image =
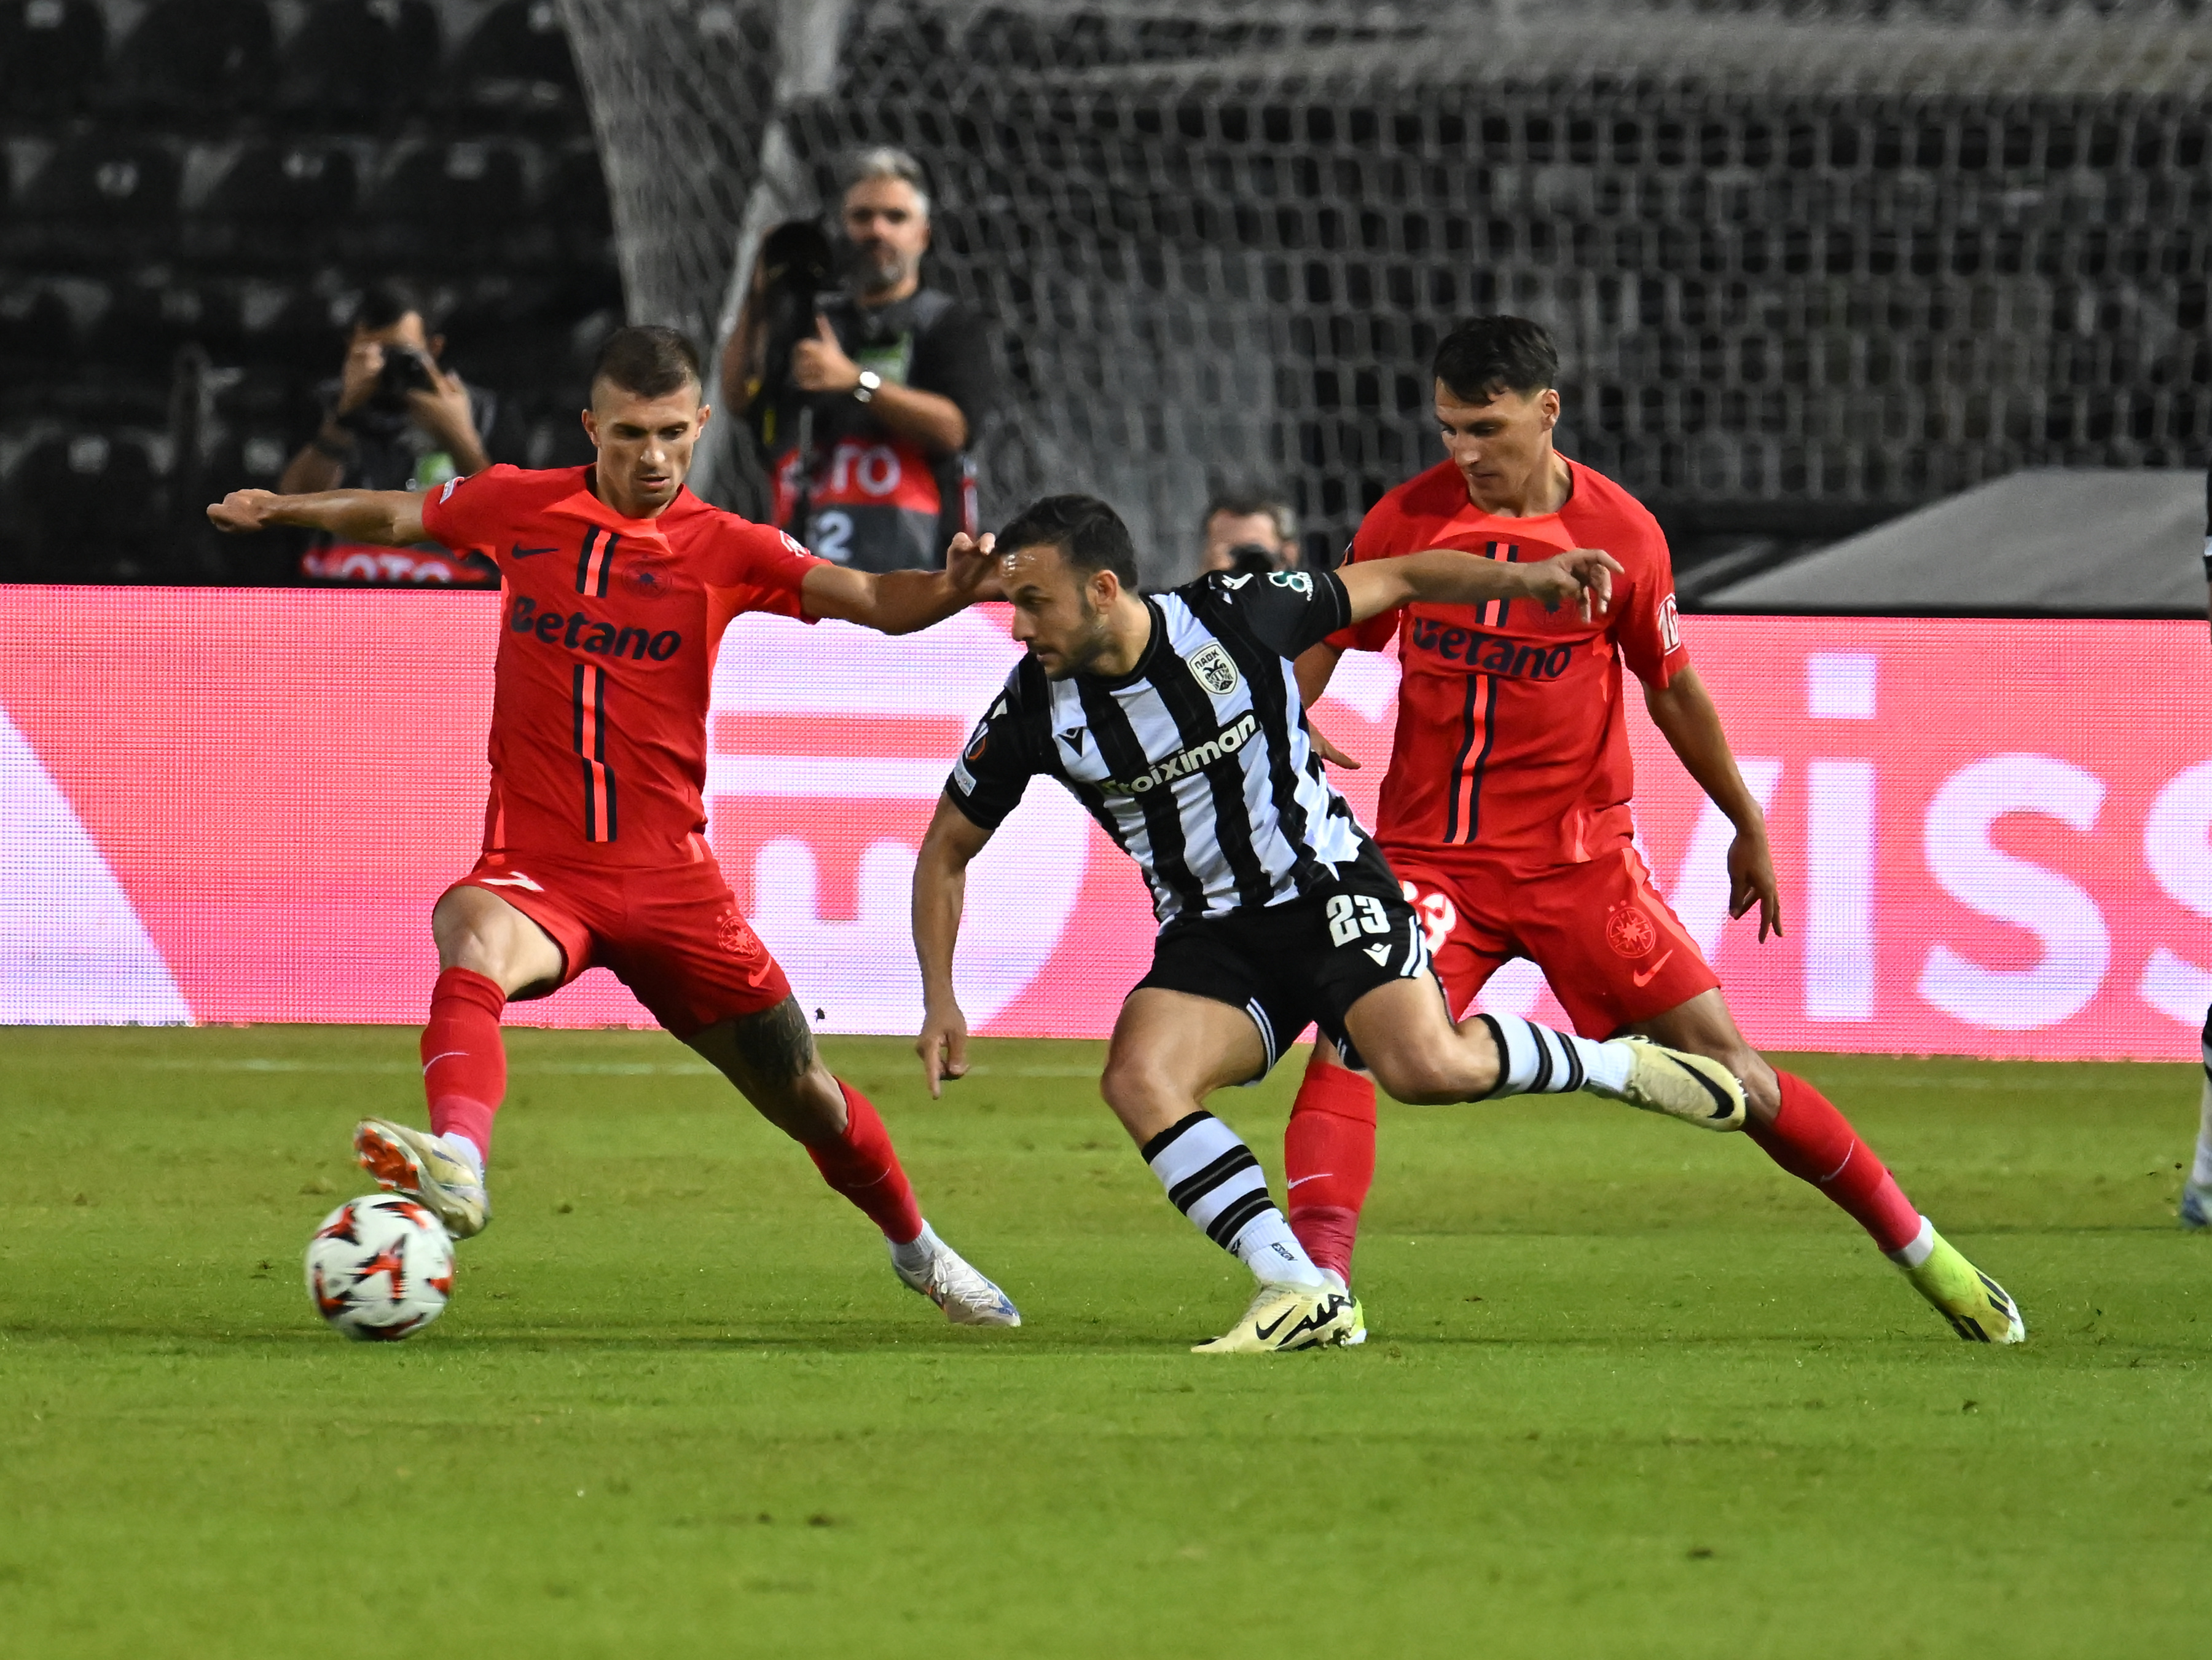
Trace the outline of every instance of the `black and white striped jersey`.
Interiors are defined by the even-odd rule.
[[[975,732],[945,787],[956,805],[977,825],[993,830],[1012,812],[1034,775],[1060,780],[1146,872],[1158,921],[1223,914],[1291,899],[1358,856],[1366,837],[1312,750],[1290,659],[1349,622],[1349,597],[1334,573],[1216,574],[1146,600],[1152,630],[1143,657],[1127,677],[1111,679],[1080,674],[1054,683],[1026,655]]]

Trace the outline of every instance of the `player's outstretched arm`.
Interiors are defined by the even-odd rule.
[[[967,1029],[951,979],[954,952],[963,903],[966,868],[988,842],[993,832],[974,824],[948,794],[941,797],[919,853],[913,878],[912,923],[925,996],[925,1018],[915,1045],[932,1098],[941,1096],[941,1081],[965,1075]]]
[[[1540,562],[1507,562],[1449,550],[1432,549],[1395,557],[1356,562],[1337,571],[1351,600],[1351,622],[1358,623],[1409,603],[1479,604],[1493,599],[1534,599],[1551,611],[1572,602],[1585,621],[1609,608],[1613,575],[1623,568],[1601,549],[1571,549]]]
[[[1645,702],[1654,723],[1698,784],[1737,828],[1726,860],[1730,881],[1730,916],[1741,917],[1756,903],[1759,910],[1759,939],[1784,933],[1778,892],[1762,806],[1743,781],[1711,697],[1693,668],[1678,670],[1664,689],[1645,687]]]
[[[422,495],[406,491],[337,490],[287,496],[259,489],[234,491],[206,509],[210,521],[225,532],[246,533],[280,525],[323,531],[345,539],[404,547],[428,539],[422,514]]]
[[[809,617],[850,621],[889,635],[903,635],[931,626],[980,599],[996,597],[993,535],[972,538],[963,533],[952,538],[944,570],[871,573],[826,563],[810,568],[801,583],[802,601]]]

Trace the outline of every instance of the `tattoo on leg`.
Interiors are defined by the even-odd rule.
[[[811,1031],[794,996],[773,1008],[737,1021],[731,1034],[738,1059],[749,1073],[765,1083],[787,1082],[805,1073],[816,1058]]]

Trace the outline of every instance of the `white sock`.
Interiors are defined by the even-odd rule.
[[[1321,1286],[1328,1283],[1322,1273],[1308,1256],[1270,1196],[1263,1173],[1245,1143],[1224,1122],[1201,1110],[1190,1115],[1145,1145],[1140,1153],[1166,1190],[1170,1201],[1214,1242],[1239,1258],[1261,1281]]]
[[[1501,1055],[1500,1080],[1486,1099],[1520,1094],[1572,1092],[1591,1085],[1617,1091],[1626,1086],[1633,1062],[1629,1049],[1543,1027],[1507,1013],[1486,1012],[1476,1017],[1490,1028]]]
[[[2200,1127],[2190,1180],[2192,1185],[2212,1188],[2212,1044],[2208,1044],[2207,1077],[2201,1093]]]
[[[925,1219],[921,1232],[911,1241],[902,1243],[885,1239],[893,1260],[898,1268],[910,1273],[919,1273],[927,1266],[939,1247],[939,1242]]]
[[[484,1181],[485,1169],[484,1156],[470,1137],[450,1130],[437,1138],[447,1151],[469,1166],[480,1185]]]
[[[1897,1250],[1885,1253],[1893,1262],[1907,1269],[1916,1268],[1924,1263],[1932,1254],[1936,1237],[1931,1223],[1923,1215],[1920,1219],[1920,1229],[1912,1240]]]

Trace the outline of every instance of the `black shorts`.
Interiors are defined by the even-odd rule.
[[[1425,933],[1380,851],[1369,842],[1358,860],[1336,878],[1292,900],[1217,916],[1177,919],[1161,929],[1151,970],[1138,985],[1200,996],[1244,1009],[1258,1030],[1267,1055],[1261,1078],[1311,1022],[1354,1068],[1362,1064],[1344,1031],[1343,1016],[1359,998],[1385,983],[1420,976],[1429,967]]]

